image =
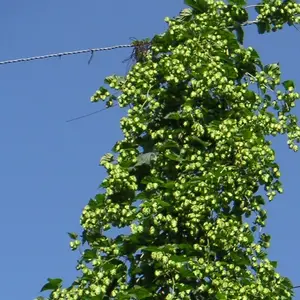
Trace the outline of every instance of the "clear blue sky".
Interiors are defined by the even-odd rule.
[[[127,66],[121,62],[130,55],[130,49],[107,52],[95,53],[91,65],[87,65],[89,54],[25,63],[0,66],[0,135],[1,145],[0,168],[0,205],[1,247],[0,298],[10,300],[30,300],[37,296],[47,277],[62,277],[70,284],[76,275],[75,267],[77,255],[69,250],[67,232],[73,231],[82,232],[79,223],[80,213],[90,198],[96,193],[97,187],[106,174],[98,165],[100,157],[111,149],[115,142],[120,139],[119,120],[124,113],[116,107],[85,119],[69,123],[65,120],[103,108],[105,103],[91,104],[89,100],[94,91],[101,85],[105,76],[115,73],[124,74]],[[0,60],[31,56],[63,51],[130,43],[129,37],[144,38],[165,31],[164,16],[175,16],[183,6],[183,0],[123,1],[57,1],[30,1],[12,0],[0,2],[0,33],[1,39]],[[269,216],[267,231],[272,234],[271,258],[279,260],[279,269],[282,274],[290,277],[295,285],[300,283],[300,266],[298,253],[300,244],[298,228],[300,224],[299,214],[300,204],[298,200],[300,155],[288,151],[285,138],[279,138],[274,145],[277,152],[277,160],[281,164],[285,193],[268,206]],[[255,31],[250,29],[247,44],[257,48],[266,64],[280,61],[285,79],[294,78],[300,90],[299,65],[300,32],[291,27],[280,33],[258,36]]]

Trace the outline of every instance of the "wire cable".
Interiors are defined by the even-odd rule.
[[[83,115],[82,115],[78,117],[73,118],[66,121],[67,123],[70,122],[78,120],[84,118],[88,117],[95,114],[99,113],[108,109],[109,108],[111,108],[109,107],[106,107],[99,110],[95,111],[94,112]],[[111,107],[115,107],[117,105],[115,104],[111,106]]]
[[[128,45],[119,45],[107,47],[99,48],[94,48],[79,50],[63,52],[50,54],[40,56],[36,56],[25,58],[14,59],[10,60],[0,61],[0,65],[10,64],[23,62],[27,62],[35,60],[40,60],[58,57],[74,55],[86,53],[91,53],[91,56],[90,61],[95,52],[104,51],[108,51],[123,48],[128,48],[135,47],[135,46],[131,44],[126,44]]]

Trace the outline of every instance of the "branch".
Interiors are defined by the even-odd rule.
[[[254,7],[263,7],[263,5],[248,5],[250,6],[246,6],[245,9],[251,8]]]
[[[241,26],[246,26],[259,23],[259,21],[258,20],[255,20],[251,21],[247,21],[241,24]]]

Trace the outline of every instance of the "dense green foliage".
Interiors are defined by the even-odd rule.
[[[190,8],[185,9],[174,19],[166,18],[169,28],[164,34],[156,36],[150,41],[135,43],[136,63],[126,77],[112,76],[105,79],[110,88],[101,87],[92,97],[92,101],[106,100],[109,107],[115,103],[128,108],[128,115],[120,120],[124,139],[116,143],[112,152],[103,156],[101,162],[108,174],[100,186],[105,190],[91,200],[82,213],[81,222],[83,228],[82,241],[73,233],[71,247],[75,251],[84,242],[86,246],[77,267],[82,273],[69,288],[63,288],[61,279],[50,279],[42,290],[51,290],[50,299],[233,299],[292,299],[293,291],[290,281],[276,273],[276,263],[266,258],[271,236],[259,233],[259,229],[265,226],[267,214],[264,208],[265,201],[271,201],[282,189],[279,170],[269,137],[286,133],[290,149],[297,151],[300,134],[296,116],[290,113],[300,95],[295,92],[292,80],[281,82],[279,64],[264,65],[253,48],[243,46],[243,29],[245,25],[257,26],[260,34],[281,29],[284,24],[292,25],[299,22],[300,6],[293,1],[265,0],[256,6],[257,18],[251,22],[248,16],[248,9],[244,0],[231,0],[228,5],[222,1],[208,0],[185,0]],[[130,235],[120,235],[115,238],[109,238],[106,231],[114,227],[121,228],[131,226]],[[113,89],[121,94],[116,96],[111,93]],[[261,187],[265,190],[265,195],[258,192]]]

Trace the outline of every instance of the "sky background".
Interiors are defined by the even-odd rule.
[[[33,300],[48,277],[62,277],[67,284],[71,283],[77,274],[75,267],[78,255],[70,250],[68,232],[81,232],[79,218],[83,208],[96,193],[99,184],[105,176],[104,168],[98,166],[100,157],[109,151],[122,136],[119,127],[119,120],[125,113],[116,107],[87,118],[68,123],[68,119],[89,113],[104,107],[104,103],[91,104],[89,99],[102,83],[106,75],[117,74],[124,75],[128,66],[121,62],[130,56],[131,48],[95,53],[92,62],[88,66],[89,54],[0,66],[0,137],[1,145],[0,168],[0,217],[1,235],[0,255],[1,259],[0,284],[0,299],[13,300]],[[0,34],[1,38],[0,61],[49,53],[108,46],[130,43],[130,37],[141,39],[163,32],[166,28],[163,17],[176,15],[183,7],[183,0],[123,1],[72,1],[68,0],[32,1],[11,0],[0,2]],[[299,171],[300,153],[294,153],[288,149],[285,138],[279,137],[274,144],[281,169],[285,192],[268,205],[269,217],[267,230],[272,236],[271,259],[278,260],[280,273],[291,278],[294,285],[300,285],[299,238]],[[291,27],[281,32],[258,36],[255,29],[248,28],[246,44],[257,48],[265,64],[280,62],[284,79],[293,79],[300,88],[299,72],[300,64],[299,54],[300,33]],[[300,290],[294,298],[300,299]],[[299,106],[296,111],[300,114]]]

